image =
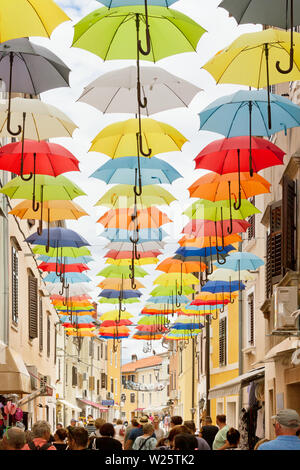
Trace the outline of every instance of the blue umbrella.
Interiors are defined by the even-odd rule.
[[[125,299],[138,297],[142,297],[142,293],[138,290],[122,290],[124,291],[109,289],[103,289],[99,295],[99,297],[112,298],[119,298],[120,294],[122,294],[122,298]]]
[[[238,281],[226,282],[228,281],[208,281],[205,286],[202,287],[202,291],[206,292],[217,293],[229,293],[234,292],[240,290],[244,290],[246,286]]]
[[[175,253],[183,258],[194,257],[204,257],[202,258],[208,257],[211,255],[215,255],[218,253],[217,252],[221,254],[226,254],[235,249],[233,245],[228,245],[224,247],[225,248],[212,246],[213,247],[195,248],[181,247],[177,249]]]
[[[300,126],[300,107],[292,102],[288,98],[274,94],[270,94],[272,117],[272,126],[270,130],[268,127],[268,98],[266,90],[251,91],[241,90],[229,95],[224,96],[214,101],[201,112],[199,113],[200,121],[200,130],[204,130],[218,133],[223,135],[228,138],[233,137],[249,135],[262,136],[270,136],[276,133],[289,128]],[[250,120],[251,122],[251,134],[250,131]]]
[[[67,283],[71,283],[72,284],[74,283],[91,282],[91,280],[89,277],[82,273],[70,273],[68,272],[64,274],[64,278]],[[48,274],[47,275],[44,279],[45,282],[56,283],[62,282],[60,276],[57,276],[56,273],[52,272]]]
[[[72,323],[90,323],[95,322],[95,319],[91,316],[90,315],[78,316],[73,311],[72,318]],[[70,315],[60,315],[60,320],[62,323],[66,322],[70,322]]]
[[[87,240],[74,231],[69,229],[58,227],[47,229],[43,230],[41,236],[36,232],[25,239],[26,242],[37,245],[41,245],[55,247],[75,247],[90,246]],[[49,231],[49,236],[50,240],[48,240],[48,229]]]
[[[260,258],[252,253],[244,252],[237,252],[229,255],[226,259],[226,266],[223,266],[216,262],[214,263],[217,267],[221,267],[227,269],[231,269],[235,271],[246,270],[255,271],[260,267],[264,265],[264,261]]]
[[[90,176],[104,181],[108,184],[125,184],[136,185],[136,178],[135,171],[137,167],[137,157],[122,157],[124,158],[110,160],[103,165]],[[140,161],[140,165],[142,173],[141,176],[141,182],[142,186],[156,184],[170,184],[175,180],[182,177],[177,171],[176,169],[166,162],[153,156],[151,159],[147,158],[142,158]]]
[[[172,303],[172,299],[171,296],[158,296],[154,297],[151,297],[147,299],[147,302],[156,303],[166,303],[166,305],[169,301],[170,305]],[[186,296],[182,295],[183,296],[177,296],[177,301],[181,303],[182,304],[188,303],[189,301],[189,300]],[[174,303],[175,301],[175,294],[174,296]]]
[[[102,237],[107,238],[111,241],[116,242],[114,241],[131,242],[130,237],[136,238],[136,231],[130,231],[123,229],[112,228],[108,228],[103,231],[100,235]],[[161,241],[164,237],[169,236],[164,230],[160,228],[156,229],[147,228],[139,230],[139,239],[137,243],[143,243],[148,241],[157,240]]]
[[[93,261],[93,258],[88,256],[80,256],[76,258],[72,257],[63,257],[62,259],[64,264],[68,265],[69,264],[75,264],[80,263],[87,264],[92,261]],[[39,256],[38,256],[37,260],[48,263],[56,263],[57,259],[56,257],[50,257],[46,255],[41,255]]]
[[[200,323],[184,323],[176,322],[176,323],[172,325],[172,329],[179,330],[183,330],[188,329],[192,330],[196,329],[200,329],[204,327],[204,325]]]
[[[140,5],[144,5],[145,1],[146,0],[96,0],[98,1],[102,4],[108,8],[112,8],[125,6]],[[147,0],[148,5],[155,6],[157,6],[168,7],[174,3],[179,0]]]

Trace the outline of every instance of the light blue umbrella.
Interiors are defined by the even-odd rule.
[[[260,267],[264,265],[264,261],[259,257],[251,253],[245,252],[237,252],[229,255],[226,259],[226,264],[222,265],[217,262],[212,263],[219,268],[227,269],[231,269],[235,271],[239,271],[246,270],[255,271]]]
[[[130,237],[136,239],[136,231],[129,231],[124,229],[120,229],[108,228],[103,231],[100,236],[108,239],[113,242],[117,241],[130,242]],[[138,243],[143,243],[152,240],[157,240],[161,241],[165,237],[170,235],[160,228],[156,229],[147,228],[139,230],[139,238]]]
[[[68,264],[75,264],[80,263],[87,264],[92,261],[93,261],[93,258],[88,256],[80,256],[76,258],[72,257],[63,257],[62,259],[62,263],[67,265]],[[37,259],[43,262],[50,263],[56,263],[57,259],[56,257],[50,257],[46,255],[39,255]]]
[[[289,128],[300,126],[300,107],[292,102],[288,98],[274,94],[270,94],[272,118],[272,126],[270,130],[268,127],[268,96],[266,90],[251,91],[241,90],[232,94],[221,97],[214,101],[199,113],[200,121],[200,130],[210,131],[221,134],[228,138],[232,137],[252,135],[253,136],[269,136],[283,130],[285,131]],[[250,130],[250,121],[251,123],[251,133]]]
[[[172,301],[172,297],[170,296],[155,296],[147,299],[147,302],[156,303],[166,303],[167,305],[168,301],[171,305]],[[189,300],[186,296],[182,295],[183,296],[177,296],[177,301],[181,303],[182,304],[188,303],[189,301]],[[174,297],[173,302],[175,302],[175,294]]]
[[[102,4],[108,8],[112,8],[125,6],[138,5],[144,5],[145,1],[146,0],[96,0],[98,1]],[[153,6],[157,6],[168,7],[174,3],[179,0],[147,0],[147,4]]]
[[[82,316],[77,316],[74,311],[72,314],[72,323],[90,323],[95,322],[95,318],[91,317],[93,316],[86,315]],[[62,323],[66,322],[70,322],[70,315],[60,315],[60,320]]]
[[[70,284],[76,283],[91,282],[91,280],[89,277],[82,273],[66,273],[65,272],[64,277],[66,283],[72,283]],[[52,272],[47,275],[44,279],[45,282],[55,283],[59,283],[62,282],[59,275],[57,277],[56,273]]]
[[[108,184],[125,184],[136,185],[137,157],[131,156],[133,157],[124,157],[117,159],[111,159],[95,171],[91,176],[92,177],[97,178],[104,181]],[[156,184],[170,184],[175,180],[182,177],[177,171],[176,169],[166,162],[156,157],[140,159],[141,175],[141,182],[142,186]]]

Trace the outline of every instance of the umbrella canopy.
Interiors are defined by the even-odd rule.
[[[156,285],[160,285],[164,287],[173,286],[175,290],[175,284],[177,280],[177,282],[178,287],[180,284],[183,286],[193,285],[198,284],[198,280],[195,276],[190,273],[182,273],[182,276],[179,271],[179,273],[173,273],[163,274],[159,276],[154,280],[153,284]]]
[[[124,277],[124,279],[128,279],[131,274],[131,269],[130,271],[129,266],[108,266],[102,270],[96,275],[99,276],[107,277],[112,278],[120,278]],[[147,275],[148,274],[143,268],[137,267],[136,266],[135,272],[135,276],[138,277],[143,277]]]
[[[109,298],[103,297],[105,298],[100,298],[98,301],[99,304],[111,304],[116,305],[120,303],[119,298]],[[124,304],[128,304],[139,303],[141,299],[137,298],[126,298],[128,299],[123,299],[122,302]]]
[[[23,145],[21,142],[14,142],[6,145],[0,148],[0,169],[12,172],[19,175],[22,174],[29,174],[34,171],[36,174],[49,175],[54,177],[66,172],[75,171],[79,171],[79,162],[75,156],[65,148],[58,144],[42,141],[39,142],[30,140],[25,140]]]
[[[0,37],[0,42],[2,43],[11,39],[23,37],[38,36],[50,37],[53,30],[60,24],[70,19],[59,6],[52,0],[48,0],[41,2],[38,0],[10,0],[9,2],[2,0],[0,6],[1,17],[6,21],[2,21]]]
[[[191,305],[197,305],[195,306],[202,305],[214,305],[221,304],[219,303],[225,304],[229,303],[230,298],[230,294],[226,292],[222,293],[216,293],[206,292],[204,291],[199,294],[197,294],[195,300],[191,301]],[[232,296],[236,295],[238,294],[233,293]]]
[[[105,229],[100,235],[101,237],[105,237],[111,240],[118,241],[120,240],[129,242],[131,237],[136,237],[136,234],[134,230],[131,231],[123,229]],[[137,243],[142,243],[149,240],[161,240],[168,235],[163,229],[159,228],[157,229],[143,229],[139,230]]]
[[[86,271],[90,269],[87,265],[80,263],[76,263],[78,264],[68,264],[63,267],[64,272],[71,272],[76,273],[74,272],[80,273],[84,271]],[[59,269],[59,272],[61,272],[62,266],[61,264],[57,266],[56,267],[56,263],[47,263],[43,262],[37,266],[39,269],[45,272],[54,272]]]
[[[119,319],[120,318],[124,320],[125,319],[129,320],[127,319],[133,318],[133,315],[130,313],[126,311],[125,312],[121,312],[121,316],[119,310],[110,310],[112,311],[105,312],[105,313],[101,315],[100,320],[103,321],[108,321],[106,320],[114,321],[118,321]]]
[[[122,279],[118,278],[107,278],[100,282],[97,287],[99,287],[105,289],[112,289],[119,290],[123,287],[124,290],[130,290],[131,288],[131,280],[127,279],[120,280]],[[136,287],[137,289],[144,288],[146,287],[139,281],[137,280],[135,281]]]
[[[134,230],[134,223],[133,219],[135,215],[134,209],[117,209],[115,210],[111,210],[106,213],[101,217],[99,218],[97,222],[100,223],[105,227],[126,229],[129,230]],[[172,222],[172,220],[168,218],[168,216],[155,207],[152,207],[141,210],[137,210],[136,214],[138,218],[138,222],[139,228],[157,228],[164,224]]]
[[[137,157],[124,157],[121,159],[116,160],[114,159],[110,160],[103,165],[90,176],[104,181],[108,184],[129,184],[134,185],[136,180],[135,170],[137,167]],[[170,184],[177,179],[183,177],[170,164],[156,157],[152,157],[151,159],[145,158],[140,158],[141,178],[141,182],[142,186],[146,185],[161,184]]]
[[[150,295],[155,296],[170,296],[175,295],[176,292],[175,281],[172,282],[174,283],[168,286],[162,286],[160,285],[154,288],[150,293]],[[182,294],[185,295],[189,295],[195,292],[193,288],[188,285],[184,286],[182,286]]]
[[[141,37],[145,32],[145,6],[126,6],[115,8],[111,10],[104,7],[94,11],[85,17],[75,25],[75,32],[72,46],[88,50],[106,60],[121,59],[137,59],[137,28],[136,24],[137,16],[140,21]],[[157,6],[149,6],[148,11],[148,20],[151,33],[151,53],[142,58],[154,62],[168,56],[184,52],[195,51],[199,40],[205,30],[191,19],[178,11]]]
[[[229,194],[238,199],[239,186],[241,190],[241,199],[247,199],[256,195],[270,192],[270,183],[258,174],[254,174],[251,178],[249,173],[240,173],[240,182],[238,174],[234,173],[230,173],[223,175],[211,172],[201,177],[188,188],[191,197],[196,197],[213,201],[220,201],[228,198]],[[230,183],[231,187],[227,184]]]
[[[231,254],[226,260],[226,269],[231,269],[235,271],[250,270],[256,271],[259,268],[264,265],[264,261],[258,256],[251,253],[245,252],[237,252]],[[213,263],[218,267],[222,267],[218,262]]]
[[[137,140],[136,135],[139,131],[139,119],[128,119],[130,120],[114,123],[104,128],[93,140],[89,151],[93,151],[103,153],[112,158],[128,157],[137,153]],[[181,150],[182,146],[187,140],[182,134],[173,127],[167,124],[145,117],[142,121],[142,129],[141,133],[142,139],[142,145],[144,149],[151,149],[150,157],[159,153],[163,153]]]
[[[249,135],[250,127],[250,119],[252,135],[257,136],[269,136],[292,127],[296,127],[300,125],[300,107],[283,96],[275,94],[270,94],[270,102],[272,114],[272,126],[270,130],[268,127],[268,95],[266,90],[240,90],[232,94],[221,97],[214,101],[199,113],[201,130],[216,132],[228,137],[243,136]]]
[[[159,303],[163,304],[164,303],[172,303],[172,297],[170,296],[155,296],[147,299],[147,302],[151,302],[154,304]],[[177,299],[178,301],[182,303],[188,303],[189,301],[189,299],[185,296],[183,295],[179,296],[178,294]]]
[[[250,172],[250,164],[255,173],[271,166],[282,165],[283,163],[284,152],[270,141],[256,137],[251,137],[251,154],[250,152],[249,141],[248,137],[243,136],[241,137],[234,137],[217,140],[211,143],[204,148],[195,159],[197,169],[206,169],[221,174],[240,172]],[[250,154],[252,160],[249,164]],[[299,108],[299,119],[300,117],[300,106]]]
[[[247,218],[256,213],[260,213],[260,210],[258,209],[246,199],[242,200],[241,206],[237,211],[234,207],[230,207],[229,200],[226,200],[214,202],[204,199],[200,199],[193,203],[183,214],[187,216],[191,219],[195,220],[202,219],[214,221],[218,221],[221,220],[221,207],[222,209],[222,215],[223,219],[229,219],[231,215],[233,219],[238,219],[242,220]]]
[[[142,332],[158,333],[163,333],[169,330],[164,326],[160,325],[139,325],[136,327],[137,331]]]
[[[16,128],[23,123],[23,112],[26,116],[26,123],[24,131],[24,139],[31,139],[39,141],[58,137],[72,137],[73,132],[77,127],[68,116],[57,108],[38,99],[13,98],[11,101],[11,127],[15,129]],[[7,100],[0,100],[0,137],[10,136],[6,126],[8,114],[7,111]]]
[[[202,292],[210,292],[214,294],[217,293],[229,293],[240,290],[244,290],[245,289],[245,285],[236,281],[231,282],[221,281],[208,281],[205,286],[202,287]]]
[[[37,95],[48,90],[56,88],[69,86],[69,79],[70,69],[61,59],[48,49],[33,43],[26,37],[13,39],[0,44],[0,76],[5,83],[8,90],[11,77],[11,92],[20,93],[25,93],[33,95]],[[11,56],[13,57],[12,70],[11,69]]]
[[[183,273],[181,274],[190,273],[204,271],[206,268],[206,264],[198,262],[191,261],[185,262],[183,262],[177,259],[172,258],[168,258],[164,260],[156,267],[156,270],[158,270],[162,271],[166,273]]]
[[[85,282],[91,282],[91,280],[89,277],[82,273],[72,272],[67,272],[64,274],[64,278],[67,284],[68,283],[72,283],[70,284]],[[48,274],[47,274],[43,281],[53,283],[58,283],[62,282],[59,276],[56,275],[56,273],[52,272]]]
[[[88,85],[84,90],[78,101],[87,103],[95,107],[104,113],[137,113],[136,93],[137,81],[137,70],[135,66],[124,68],[104,74]],[[171,74],[165,70],[157,67],[140,67],[140,82],[143,96],[147,96],[147,106],[141,109],[141,113],[148,116],[155,113],[180,107],[188,107],[195,95],[202,90],[191,83]]]
[[[216,234],[221,237],[223,233],[231,230],[231,233],[238,233],[245,232],[251,225],[250,223],[244,220],[224,220],[215,222],[211,220],[193,219],[183,228],[183,232],[189,235],[193,235],[197,237],[204,236],[212,236]]]
[[[73,230],[59,227],[49,228],[50,236],[50,247],[73,247],[78,248],[84,246],[90,246],[89,242],[80,235]],[[48,242],[47,237],[47,230],[43,230],[41,235],[38,235],[38,233],[35,233],[26,238],[26,242],[37,245],[47,245]]]
[[[97,202],[94,206],[106,206],[110,208],[118,209],[127,208],[135,205],[135,196],[133,190],[133,186],[124,184],[115,186],[105,193]],[[167,205],[176,200],[169,192],[158,186],[151,185],[144,187],[142,196],[137,196],[137,207],[142,209],[154,205]]]
[[[142,293],[137,290],[121,290],[103,289],[99,295],[99,297],[113,298],[118,299],[119,299],[121,293],[123,299],[127,299],[137,297],[141,297]]]
[[[104,257],[113,259],[118,260],[130,259],[132,256],[132,246],[130,251],[123,251],[109,250]],[[155,258],[161,254],[161,251],[149,251],[147,252],[142,252],[138,253],[138,255],[140,259],[149,258]]]
[[[182,257],[176,259],[183,259],[193,257],[204,258],[215,255],[217,254],[217,248],[214,246],[210,247],[199,248],[187,247],[181,247],[176,250],[176,257]],[[218,251],[218,253],[222,254],[226,254],[236,249],[231,245],[226,245],[223,250],[222,247],[218,247],[220,251]]]
[[[132,4],[132,0],[104,0],[100,2],[108,8],[113,8],[123,6],[131,6]],[[168,7],[177,1],[178,0],[147,0],[148,5],[152,5]],[[145,0],[134,0],[134,4],[137,5],[144,5]],[[101,0],[96,0],[99,1]]]
[[[221,269],[216,269],[212,274],[208,276],[208,279],[212,281],[237,281],[239,280],[246,281],[255,279],[255,276],[247,271],[248,270],[243,270],[238,273],[238,272],[231,269],[223,268],[219,268]]]
[[[76,282],[78,283],[70,284],[68,288],[68,289],[70,297],[74,296],[78,296],[82,294],[86,294],[87,292],[91,292],[93,289],[93,287],[89,286],[89,283],[83,282],[84,283]],[[58,294],[61,290],[61,286],[57,283],[48,283],[46,288],[51,295]]]
[[[139,254],[144,253],[148,251],[159,251],[163,249],[165,245],[165,242],[157,240],[152,240],[150,241],[145,242],[138,244],[137,245],[137,251]],[[125,242],[119,241],[121,242],[113,242],[109,244],[110,249],[115,251],[120,252],[132,251],[132,243]]]
[[[131,253],[128,259],[112,259],[108,258],[106,261],[106,264],[110,264],[116,266],[127,266],[132,264],[132,260],[133,254]],[[152,257],[150,258],[144,258],[138,259],[140,258],[135,259],[135,266],[141,266],[151,264],[155,264],[159,261],[158,258]]]
[[[73,247],[64,247],[54,248],[50,247],[49,252],[46,252],[46,247],[43,245],[37,245],[32,248],[34,254],[37,254],[49,256],[56,259],[58,257],[68,257],[77,258],[83,256],[87,256],[91,255],[91,253],[89,249],[84,246],[79,248]]]
[[[84,256],[80,256],[76,258],[72,257],[64,257],[64,259],[63,261],[65,265],[72,264],[76,264],[80,263],[87,264],[92,261],[93,261],[93,258],[92,257]],[[40,261],[47,263],[55,263],[56,261],[56,257],[51,257],[47,255],[40,255],[36,258]]]
[[[21,219],[34,219],[38,220],[42,218],[42,220],[50,222],[59,220],[63,220],[70,219],[77,220],[81,217],[88,215],[80,206],[71,201],[65,200],[49,200],[43,202],[43,212],[41,205],[37,211],[32,210],[32,204],[30,200],[25,200],[15,206],[9,213],[18,217]]]

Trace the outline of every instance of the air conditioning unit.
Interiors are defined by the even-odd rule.
[[[276,330],[289,329],[297,329],[296,323],[297,323],[296,317],[291,314],[298,309],[298,286],[289,286],[287,287],[276,287],[274,290],[274,326]]]
[[[51,386],[51,377],[49,376],[40,376],[40,384],[41,396],[53,396],[53,389]]]
[[[27,365],[26,367],[30,375],[30,379],[31,387],[32,390],[37,390],[38,388],[38,371],[36,366],[32,365]]]

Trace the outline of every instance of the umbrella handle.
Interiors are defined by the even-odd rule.
[[[234,202],[233,206],[235,210],[239,210],[241,206],[241,186],[240,169],[240,149],[237,149],[238,159],[238,177],[239,191],[239,195],[238,202]]]
[[[137,134],[138,140],[138,148],[141,154],[146,157],[150,157],[151,153],[152,153],[152,149],[150,147],[146,153],[143,148],[142,139],[142,135],[140,130]]]
[[[250,177],[253,177],[253,173],[252,158],[252,105],[252,101],[249,101],[249,169]]]
[[[217,320],[218,318],[218,312],[217,310],[215,316],[211,315],[211,319],[213,320]],[[223,313],[224,311],[224,307],[222,311],[220,308],[220,312]]]
[[[217,223],[215,219],[214,224],[215,224],[215,228],[216,246],[216,250],[217,254],[221,252],[225,249],[224,242],[224,236],[223,229],[223,225],[221,225],[222,229],[222,244],[221,249],[219,249],[218,244],[217,227]],[[221,218],[223,218],[222,209],[221,207]]]
[[[148,13],[147,0],[144,0],[145,8],[145,15],[146,35],[146,45],[147,49],[145,51],[142,47],[141,41],[142,40],[138,39],[138,51],[142,53],[142,54],[146,56],[150,54],[151,50],[151,44],[149,28]]]
[[[290,56],[290,61],[288,69],[285,70],[280,67],[280,63],[278,60],[276,63],[276,68],[278,72],[282,74],[286,74],[290,73],[293,69],[294,61],[294,55],[293,38],[294,14],[293,0],[290,0],[291,6],[290,4],[291,10],[291,22],[290,26],[291,34]]]
[[[141,177],[140,162],[140,158],[138,154],[138,168],[135,168],[135,179],[134,192],[135,196],[141,196],[142,194],[142,186]],[[139,189],[137,189],[137,180],[138,178],[138,183]],[[137,146],[138,144],[138,133],[137,135]],[[137,217],[136,212],[136,210],[135,211],[135,218]],[[135,203],[135,208],[136,208],[136,204]],[[137,179],[137,175],[138,173],[138,177]]]
[[[228,181],[229,198],[229,202],[230,218],[230,227],[227,227],[227,232],[229,235],[232,234],[233,228],[232,217],[232,213],[231,196],[231,181]]]
[[[37,202],[36,204],[36,194],[35,196],[36,188],[36,153],[34,153],[34,163],[33,180],[33,193],[32,204],[32,208],[34,212],[38,212],[40,204]]]
[[[147,98],[146,96],[143,97],[143,101],[142,102],[141,93],[141,84],[139,80],[138,79],[137,86],[137,94],[138,106],[141,108],[146,108],[148,103]]]
[[[43,231],[43,184],[41,187],[41,211],[39,223],[39,226],[37,230],[38,235],[41,236]]]
[[[22,180],[24,181],[28,181],[32,179],[33,175],[33,174],[31,171],[28,177],[26,177],[23,175],[24,157],[24,143],[25,133],[25,129],[26,113],[23,113],[23,123],[22,142],[22,149],[21,160],[20,175]]]
[[[50,247],[50,210],[48,207],[48,212],[47,229],[47,240],[46,251],[48,254]]]
[[[12,78],[13,64],[14,56],[13,52],[10,52],[10,69],[9,88],[9,98],[8,107],[7,126],[7,130],[12,136],[16,136],[20,134],[22,132],[22,128],[19,124],[18,126],[18,130],[16,132],[12,131],[11,126],[11,102],[12,82]]]

